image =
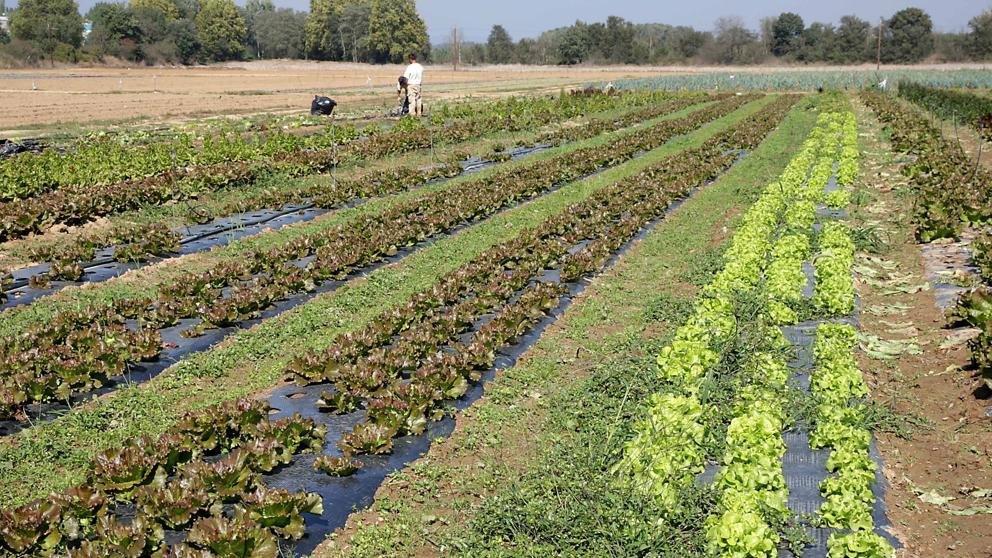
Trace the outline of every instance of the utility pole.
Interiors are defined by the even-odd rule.
[[[880,71],[881,57],[882,31],[883,20],[884,19],[880,18],[880,22],[878,27],[877,36],[877,71]]]
[[[451,52],[453,68],[453,71],[457,71],[460,60],[460,52],[459,31],[457,27],[452,28],[452,41]]]

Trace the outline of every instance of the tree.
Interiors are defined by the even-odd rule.
[[[272,11],[266,11],[258,14],[255,19],[255,36],[260,58],[300,58],[304,53],[304,27],[307,14],[287,8],[283,8]]]
[[[866,21],[852,15],[848,15],[841,18],[834,37],[834,45],[835,61],[841,63],[853,63],[862,62],[871,58],[869,54],[869,42],[872,26]]]
[[[796,52],[797,58],[803,61],[810,62],[833,61],[835,56],[834,52],[835,46],[835,32],[832,25],[818,22],[814,22],[810,27],[804,30],[801,36],[800,45]]]
[[[179,61],[184,64],[190,64],[197,60],[200,50],[200,46],[196,27],[193,21],[189,19],[181,19],[170,23],[168,33],[175,46],[175,54]]]
[[[590,44],[589,35],[586,28],[587,26],[581,22],[577,22],[574,26],[567,28],[560,41],[557,48],[558,64],[565,65],[573,65],[578,64],[585,60],[589,56],[590,50]]]
[[[4,28],[0,28],[0,44],[9,44],[11,39],[9,33]]]
[[[911,63],[921,61],[933,52],[934,46],[931,17],[925,12],[917,8],[907,8],[896,13],[884,25],[882,60],[888,63]]]
[[[418,14],[414,0],[372,0],[369,27],[371,31],[369,37],[369,50],[372,61],[379,63],[402,63],[410,54],[418,54],[427,59],[430,53],[430,43],[425,22]]]
[[[130,0],[130,5],[131,9],[136,11],[143,10],[152,10],[160,13],[165,16],[166,21],[173,21],[180,18],[181,14],[179,7],[170,0]]]
[[[349,58],[356,63],[366,58],[368,49],[369,22],[371,14],[371,4],[369,0],[350,0],[343,7],[340,12],[338,33],[341,44],[342,58]]]
[[[518,41],[514,48],[514,62],[521,64],[537,64],[542,62],[542,58],[538,41],[528,38],[523,38]]]
[[[256,38],[255,31],[257,20],[261,14],[270,13],[275,12],[275,6],[272,0],[248,0],[241,12],[247,26],[247,44],[256,57],[261,57],[260,49]]]
[[[970,20],[968,24],[971,30],[968,36],[968,48],[969,52],[974,59],[984,60],[992,58],[992,10],[987,10]]]
[[[83,21],[75,1],[71,0],[22,0],[10,17],[10,24],[13,37],[33,44],[53,62],[55,52],[61,48],[77,48],[82,44]]]
[[[198,39],[201,46],[201,53],[206,59],[216,61],[239,59],[243,57],[245,41],[247,36],[247,28],[246,23],[233,0],[206,0],[202,3],[200,11],[195,20]]]
[[[618,16],[609,16],[605,28],[600,45],[600,51],[608,61],[616,63],[634,63],[634,40],[636,35],[633,24]]]
[[[504,64],[508,63],[512,60],[514,53],[514,44],[512,38],[503,26],[498,24],[493,26],[488,38],[487,43],[488,58],[491,63],[498,64]]]
[[[688,26],[677,26],[671,30],[667,38],[668,48],[677,56],[683,59],[694,58],[706,43],[709,37],[707,33],[698,31]]]
[[[311,0],[310,13],[306,21],[304,30],[305,40],[305,49],[308,56],[318,60],[337,60],[341,58],[341,43],[338,36],[339,28],[339,12],[340,6],[333,0]]]
[[[134,43],[140,42],[142,38],[141,28],[138,20],[132,11],[127,5],[114,2],[98,2],[86,13],[86,19],[92,21],[93,26],[91,32],[86,40],[87,45],[94,50],[100,56],[108,54],[120,55],[122,41],[128,40]]]
[[[805,28],[804,20],[796,13],[786,12],[779,15],[772,26],[772,46],[771,50],[772,54],[779,57],[795,53],[799,49],[800,43],[800,38]]]
[[[762,48],[757,39],[757,35],[745,27],[742,20],[738,17],[723,17],[716,20],[714,42],[709,57],[711,61],[723,64],[741,64],[754,63],[760,61]]]

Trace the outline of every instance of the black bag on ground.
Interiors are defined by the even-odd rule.
[[[337,103],[331,98],[324,96],[315,96],[312,102],[310,111],[312,115],[331,115]]]

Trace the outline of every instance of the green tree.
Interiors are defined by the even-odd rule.
[[[737,17],[723,17],[716,20],[714,41],[710,46],[707,57],[713,62],[724,64],[747,64],[759,62],[764,50],[756,34],[745,27],[743,21]]]
[[[0,28],[0,44],[9,44],[9,43],[11,39],[9,33],[4,28]]]
[[[527,38],[523,38],[518,41],[514,48],[514,62],[521,64],[538,64],[542,62],[540,47],[537,40]]]
[[[600,50],[606,60],[615,63],[634,63],[634,47],[636,33],[633,24],[618,16],[609,16],[607,20],[600,45]]]
[[[341,43],[342,58],[350,58],[352,62],[358,62],[367,58],[368,50],[369,22],[371,14],[371,2],[367,0],[350,0],[341,9],[338,32]]]
[[[334,0],[311,0],[310,11],[306,21],[304,30],[305,40],[305,47],[308,57],[318,60],[339,60],[341,56],[341,42],[339,36],[339,26],[340,4]]]
[[[304,53],[304,27],[307,14],[287,8],[283,8],[272,11],[266,11],[257,15],[255,21],[255,35],[260,58],[301,58]]]
[[[248,0],[241,12],[247,26],[247,37],[246,42],[252,53],[260,59],[262,56],[258,42],[256,39],[256,27],[257,19],[263,14],[274,12],[276,8],[272,0]]]
[[[113,2],[98,2],[86,13],[86,19],[92,21],[93,25],[92,30],[86,40],[87,46],[101,56],[109,54],[120,55],[122,41],[128,40],[134,43],[140,42],[142,38],[139,22],[130,8],[124,4]]]
[[[884,25],[882,60],[888,63],[912,63],[921,61],[932,53],[934,48],[934,42],[932,30],[932,21],[929,15],[921,9],[915,8],[907,8],[896,13]]]
[[[666,44],[668,49],[678,58],[686,59],[696,57],[710,38],[706,32],[698,31],[688,26],[678,26],[673,28],[666,38]]]
[[[804,20],[796,13],[786,12],[779,15],[772,25],[772,30],[771,50],[772,54],[779,57],[795,53],[799,49],[801,37],[805,28]]]
[[[371,6],[370,21],[369,50],[372,61],[379,63],[401,63],[411,54],[420,54],[426,60],[430,55],[430,44],[425,22],[418,14],[414,0],[373,0]]]
[[[832,25],[815,22],[802,32],[799,48],[795,51],[798,59],[807,62],[813,62],[830,61],[834,60],[835,44],[835,32]]]
[[[178,61],[184,64],[190,64],[196,61],[199,55],[200,47],[197,31],[195,24],[191,19],[181,19],[169,24],[168,35],[171,41],[175,46],[175,54]]]
[[[181,14],[179,7],[170,0],[130,0],[130,7],[134,10],[151,10],[156,11],[164,15],[167,21],[173,21],[180,18]]]
[[[489,35],[487,42],[488,59],[491,63],[500,64],[504,64],[508,63],[512,60],[514,52],[514,44],[509,34],[502,25],[494,25]]]
[[[870,58],[868,45],[871,33],[871,24],[853,15],[841,17],[839,25],[835,31],[834,44],[835,61],[841,63],[853,63],[862,62]]]
[[[969,26],[971,30],[968,36],[968,49],[972,57],[981,60],[986,60],[992,57],[992,10],[987,10],[969,20]]]
[[[578,64],[587,59],[590,53],[590,44],[589,35],[584,24],[577,22],[574,26],[567,28],[559,43],[557,48],[558,64],[565,65],[573,65]]]
[[[33,44],[53,62],[55,51],[78,48],[82,43],[83,21],[76,2],[72,0],[22,0],[10,17],[10,24],[13,37]]]
[[[233,0],[204,0],[195,21],[199,42],[201,46],[200,52],[205,59],[215,61],[238,59],[243,58],[247,29],[245,21]]]

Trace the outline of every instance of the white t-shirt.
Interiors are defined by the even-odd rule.
[[[414,62],[408,66],[404,74],[408,81],[408,85],[421,85],[423,76],[423,67],[421,64]]]

